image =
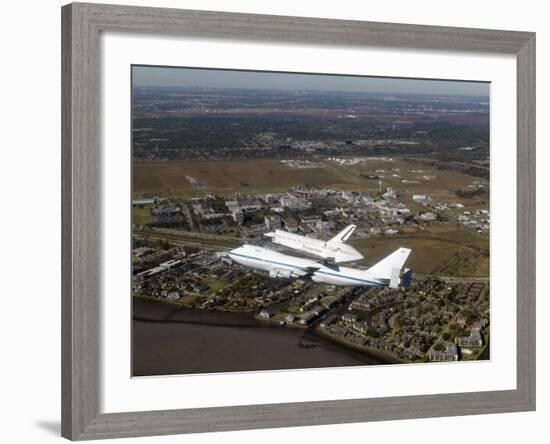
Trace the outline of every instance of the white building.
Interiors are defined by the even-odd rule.
[[[416,194],[412,196],[413,200],[422,202],[427,200],[427,196],[425,195]]]
[[[434,213],[430,212],[428,212],[423,214],[419,217],[424,221],[434,221],[438,218],[437,217]]]
[[[142,207],[151,206],[159,202],[159,199],[155,197],[156,198],[148,198],[136,199],[132,201],[133,208],[134,207]]]
[[[231,211],[231,212],[233,220],[237,223],[242,223],[244,219],[244,215],[242,209],[238,208],[236,208]]]
[[[310,204],[305,199],[296,197],[291,195],[286,195],[280,199],[280,202],[282,207],[286,207],[290,209],[305,209],[309,208]]]

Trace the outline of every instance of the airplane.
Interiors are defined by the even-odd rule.
[[[271,238],[274,243],[324,259],[335,264],[339,263],[355,261],[362,259],[363,255],[353,247],[344,243],[349,239],[356,228],[356,225],[349,225],[334,237],[327,241],[312,238],[278,229],[273,232],[263,234]]]
[[[246,244],[228,252],[229,257],[235,262],[251,268],[268,272],[270,277],[278,279],[309,278],[314,282],[341,286],[388,286],[392,288],[410,285],[411,271],[407,269],[401,274],[402,269],[411,251],[407,248],[399,248],[376,264],[366,270],[318,262],[312,259],[292,256],[254,245]]]

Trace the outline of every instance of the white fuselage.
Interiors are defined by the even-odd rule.
[[[356,261],[364,258],[356,249],[342,242],[328,242],[281,230],[275,230],[274,232],[266,234],[274,243],[299,251],[337,263]]]
[[[274,278],[296,278],[308,276],[315,282],[343,286],[386,286],[389,280],[373,276],[366,270],[340,266],[323,264],[311,259],[295,257],[264,248],[251,245],[245,245],[229,252],[230,259],[245,266],[268,272]]]

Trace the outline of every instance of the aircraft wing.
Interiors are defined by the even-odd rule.
[[[304,269],[295,270],[281,269],[272,269],[269,273],[270,277],[275,278],[282,278],[286,279],[297,278],[308,278],[312,276],[315,272],[321,268],[319,267],[308,267]]]
[[[322,267],[320,266],[309,266],[311,267],[307,267],[305,276],[309,276],[316,272],[317,271]]]

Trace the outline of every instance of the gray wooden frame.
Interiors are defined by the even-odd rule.
[[[62,436],[75,440],[310,425],[535,410],[535,33],[306,18],[75,3],[62,7]],[[323,44],[335,46],[370,46],[510,54],[517,57],[517,380],[517,390],[311,402],[120,413],[103,413],[99,412],[100,256],[100,193],[99,80],[100,59],[99,36],[102,31],[167,34],[175,35]]]

